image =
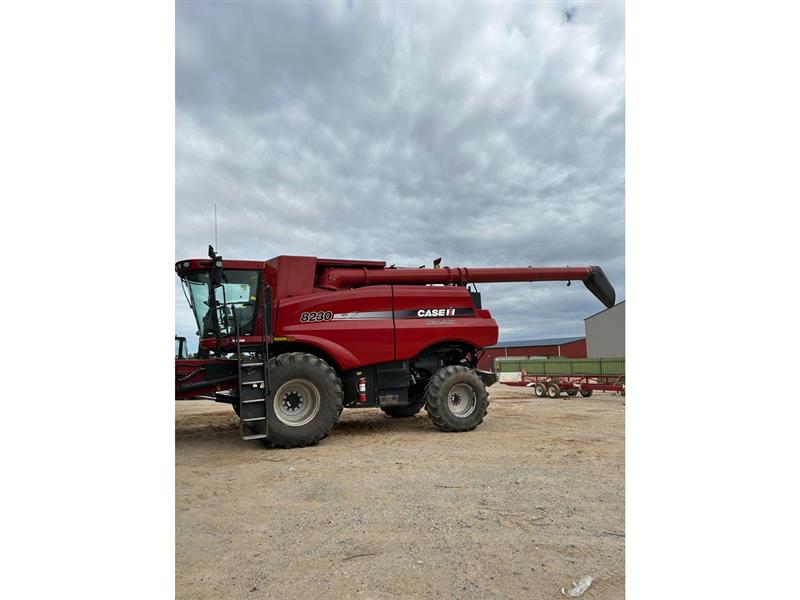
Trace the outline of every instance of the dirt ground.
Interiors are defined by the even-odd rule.
[[[210,402],[176,402],[176,598],[194,599],[243,598],[353,598],[362,600],[392,598],[500,598],[557,599],[585,574],[595,579],[582,599],[616,599],[624,597],[624,397],[601,393],[589,398],[537,399],[529,389],[496,384],[490,388],[490,410],[483,424],[470,433],[445,433],[435,429],[424,411],[411,419],[390,419],[377,409],[346,409],[331,436],[315,447],[289,450],[267,449],[256,441],[241,441],[233,408]]]

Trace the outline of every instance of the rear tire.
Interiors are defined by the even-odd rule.
[[[437,371],[425,386],[425,408],[434,425],[443,431],[468,431],[473,429],[483,421],[489,405],[487,389],[483,381],[474,370],[461,366],[448,366]]]
[[[269,360],[271,394],[267,404],[268,418],[268,438],[263,441],[269,446],[287,448],[314,445],[327,436],[338,421],[343,407],[343,392],[341,382],[334,369],[323,360],[311,354],[293,352],[280,355]]]
[[[534,387],[534,392],[536,397],[542,397],[546,396],[546,389],[543,383],[536,383]]]
[[[561,392],[560,387],[556,384],[550,384],[547,389],[547,394],[549,398],[555,399],[559,397]]]
[[[567,393],[569,397],[573,397],[577,395],[579,390],[571,389],[567,391]]]
[[[591,390],[581,390],[580,394],[581,394],[582,397],[588,397],[592,396],[593,392],[593,390],[589,389]]]
[[[381,407],[381,410],[390,417],[395,418],[405,418],[413,416],[420,412],[424,405],[424,402],[418,402],[407,405],[399,406],[393,406]]]

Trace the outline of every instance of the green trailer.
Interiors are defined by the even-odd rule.
[[[589,397],[596,391],[609,391],[625,394],[625,361],[623,357],[600,358],[585,358],[573,359],[561,357],[542,358],[506,358],[500,357],[495,360],[495,370],[500,373],[521,372],[520,381],[505,381],[508,385],[532,387],[537,397],[548,396],[554,399],[562,395],[575,396],[579,393],[584,397]]]

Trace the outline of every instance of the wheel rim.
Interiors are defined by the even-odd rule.
[[[555,398],[557,395],[555,388],[551,387],[549,388],[548,389],[548,394],[551,398]]]
[[[474,411],[477,404],[477,400],[475,392],[473,388],[466,384],[456,384],[450,390],[448,394],[448,407],[452,415],[459,417],[465,417],[469,415]]]
[[[274,412],[279,421],[287,425],[296,427],[304,425],[311,421],[319,411],[320,405],[320,393],[316,386],[305,380],[299,379],[294,379],[282,384],[274,395],[273,404]]]

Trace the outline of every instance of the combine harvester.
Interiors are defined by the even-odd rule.
[[[378,407],[391,417],[410,417],[424,408],[435,425],[445,431],[469,431],[482,422],[488,408],[487,386],[497,381],[494,373],[476,370],[482,349],[497,342],[498,326],[488,310],[482,308],[480,294],[467,284],[496,282],[581,281],[606,307],[613,307],[616,293],[600,267],[449,268],[396,268],[379,261],[323,259],[305,256],[280,256],[266,261],[224,260],[209,246],[209,258],[178,261],[176,268],[197,322],[200,337],[198,359],[176,359],[176,399],[203,397],[232,405],[240,419],[240,433],[244,439],[261,439],[269,446],[294,447],[314,444],[326,437],[338,421],[343,408]]]

